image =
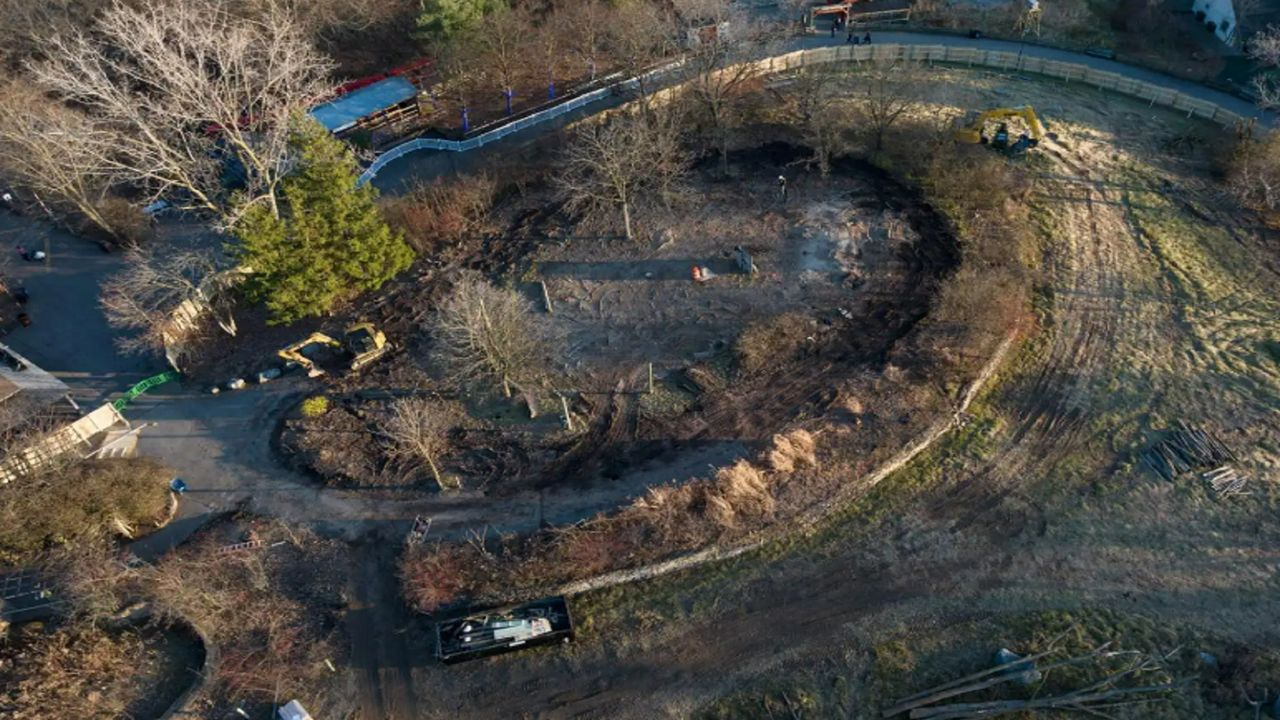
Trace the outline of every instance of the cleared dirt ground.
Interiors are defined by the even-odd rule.
[[[1041,227],[1043,278],[1035,303],[1041,321],[992,390],[974,407],[975,421],[894,477],[821,534],[741,560],[576,600],[584,629],[574,650],[527,653],[453,667],[420,669],[414,685],[441,702],[435,717],[681,717],[695,713],[729,692],[801,687],[815,701],[799,717],[871,716],[884,699],[869,689],[870,649],[890,639],[927,645],[965,622],[1048,609],[1097,607],[1153,616],[1160,623],[1228,641],[1272,645],[1280,638],[1276,464],[1280,457],[1280,365],[1272,349],[1280,331],[1275,239],[1231,207],[1207,178],[1222,131],[1093,90],[988,74],[952,71],[936,87],[937,99],[964,108],[1033,103],[1061,137],[1026,160],[1035,178],[1029,202]],[[1192,475],[1170,484],[1141,469],[1136,454],[1178,419],[1214,432],[1240,456],[1239,469],[1250,478],[1250,496],[1218,500]],[[1227,718],[1235,709],[1213,706]]]

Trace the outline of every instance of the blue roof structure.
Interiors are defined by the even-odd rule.
[[[383,110],[390,108],[416,96],[418,90],[412,83],[401,77],[391,77],[346,94],[334,100],[311,109],[310,114],[331,132],[339,132],[349,128],[362,119]]]

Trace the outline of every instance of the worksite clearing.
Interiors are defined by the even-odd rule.
[[[885,67],[828,64],[822,100],[844,125],[826,134],[798,119],[805,77],[753,78],[723,159],[709,143],[679,184],[633,203],[628,239],[618,206],[573,207],[557,179],[560,137],[505,148],[488,167],[382,199],[382,210],[419,254],[411,269],[324,317],[271,326],[264,310],[246,309],[235,337],[213,333],[183,375],[205,414],[188,426],[209,435],[225,457],[190,459],[237,475],[234,491],[168,482],[190,516],[180,546],[120,545],[108,535],[50,556],[49,577],[85,596],[50,600],[107,608],[112,627],[88,632],[82,620],[25,627],[0,644],[0,714],[40,718],[48,696],[90,714],[154,716],[177,699],[175,716],[276,718],[287,697],[318,719],[574,718],[731,720],[1107,716],[1120,720],[1258,720],[1280,687],[1280,233],[1225,192],[1222,177],[1242,129],[1223,128],[1084,85],[1006,73],[922,64],[917,98],[878,135],[868,118],[867,75]],[[520,327],[535,337],[519,368],[463,367],[448,343],[451,302],[478,286],[471,330]],[[472,182],[480,189],[457,233],[415,233],[405,205]],[[31,680],[44,665],[77,679],[64,686]],[[838,147],[826,166],[814,146],[830,135]]]
[[[610,215],[569,215],[545,187],[534,187],[497,208],[506,232],[484,238],[479,250],[500,245],[509,248],[496,270],[525,296],[559,348],[556,394],[540,393],[532,419],[526,406],[479,387],[462,395],[448,382],[429,329],[389,323],[408,348],[341,382],[341,402],[321,417],[289,419],[281,442],[304,468],[339,486],[404,485],[405,477],[391,470],[375,435],[361,432],[393,395],[378,397],[379,388],[398,387],[442,399],[456,423],[444,464],[466,491],[502,495],[531,489],[595,488],[611,499],[601,510],[644,492],[649,486],[682,480],[743,457],[794,418],[833,399],[833,382],[816,367],[847,378],[881,360],[884,352],[926,312],[937,281],[954,261],[954,242],[915,193],[864,162],[840,161],[829,179],[795,171],[807,150],[776,144],[733,153],[728,180],[719,176],[715,161],[698,166],[691,198],[642,210],[639,217],[652,232],[632,242],[613,234]],[[396,289],[392,304],[398,308],[431,308],[452,278],[447,270],[422,283]],[[785,202],[779,195],[778,175],[792,175]],[[567,406],[574,428],[565,428],[563,408]],[[847,360],[832,368],[832,351]],[[489,267],[499,261],[481,256],[477,262]]]
[[[1168,673],[1193,673],[1191,683],[1162,693],[1155,702],[1107,711],[1124,718],[1251,718],[1258,698],[1280,686],[1276,588],[1280,381],[1278,275],[1274,233],[1224,199],[1214,180],[1232,131],[1083,87],[999,74],[935,68],[929,107],[911,120],[928,123],[967,109],[1032,104],[1059,135],[1017,161],[1027,177],[1022,198],[1037,235],[1034,323],[956,430],[808,536],[781,538],[737,559],[576,597],[578,640],[571,649],[495,658],[460,668],[420,668],[414,678],[439,704],[427,717],[511,717],[539,707],[536,717],[871,718],[900,698],[988,667],[997,648],[1033,653],[1063,631],[1082,652],[1112,640],[1119,649],[1166,655]],[[1250,494],[1221,495],[1201,468],[1168,481],[1142,463],[1142,454],[1184,424],[1230,448]],[[977,698],[1025,698],[1017,688]],[[519,689],[501,698],[481,691],[492,686]]]

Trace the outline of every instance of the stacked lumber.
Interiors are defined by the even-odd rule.
[[[1220,440],[1210,433],[1190,426],[1180,421],[1179,428],[1140,454],[1141,461],[1158,476],[1171,482],[1184,473],[1221,466],[1229,461],[1235,461],[1236,457]]]

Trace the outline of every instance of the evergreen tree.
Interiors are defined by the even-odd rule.
[[[251,208],[236,225],[235,234],[240,242],[234,250],[243,265],[251,269],[249,289],[253,297],[264,302],[270,312],[272,323],[287,323],[330,311],[336,304],[366,290],[374,290],[412,264],[413,252],[400,235],[388,227],[375,203],[377,192],[369,185],[357,186],[359,167],[347,147],[309,117],[298,120],[291,141],[297,160],[297,168],[283,180],[281,216],[276,217],[264,203]]]
[[[416,21],[418,39],[430,42],[445,42],[453,39],[462,33],[475,29],[488,14],[501,7],[505,7],[505,0],[421,0],[419,14]]]

